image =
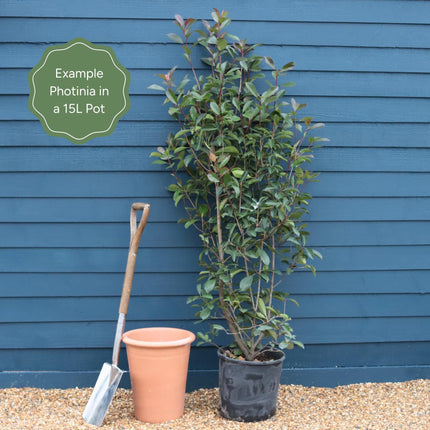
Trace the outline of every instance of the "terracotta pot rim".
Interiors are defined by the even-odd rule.
[[[158,348],[162,348],[180,346],[192,343],[195,339],[195,334],[187,330],[171,327],[149,327],[147,328],[140,328],[128,331],[124,333],[122,337],[122,341],[127,344],[144,347]],[[169,331],[173,330],[178,332],[182,332],[184,336],[183,338],[177,340],[165,341],[150,341],[140,340],[134,339],[130,337],[133,333],[149,330],[154,330],[154,329],[162,331]]]

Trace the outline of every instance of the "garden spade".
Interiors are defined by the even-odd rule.
[[[141,236],[147,221],[151,205],[143,203],[133,203],[131,208],[130,219],[130,225],[131,233],[129,250],[122,292],[119,310],[119,314],[115,336],[112,359],[112,364],[104,363],[92,393],[83,413],[83,417],[86,422],[93,425],[101,426],[114,395],[121,379],[123,372],[118,366],[118,362],[122,337],[125,325],[125,320],[128,308],[138,248]],[[137,211],[142,210],[142,217],[137,227]]]

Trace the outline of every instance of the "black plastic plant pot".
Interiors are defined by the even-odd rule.
[[[224,355],[222,350],[218,350],[219,364],[220,413],[224,418],[237,421],[248,422],[252,422],[265,420],[273,416],[276,412],[278,390],[279,386],[282,367],[282,363],[285,357],[284,353],[280,350],[270,351],[266,351],[265,355],[268,361],[245,361],[230,358]]]

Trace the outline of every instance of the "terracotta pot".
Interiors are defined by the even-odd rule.
[[[196,336],[192,332],[175,328],[156,327],[154,328],[145,328],[128,331],[123,336],[123,341],[126,345],[133,394],[135,417],[139,420],[150,423],[156,423],[176,419],[183,416],[190,347]]]

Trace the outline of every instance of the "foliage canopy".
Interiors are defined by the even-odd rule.
[[[166,147],[160,147],[153,155],[173,173],[176,182],[169,187],[176,204],[183,203],[188,217],[181,220],[186,228],[193,226],[198,230],[202,245],[199,261],[202,268],[196,295],[187,300],[198,305],[197,318],[213,321],[219,318],[221,323],[210,325],[210,332],[197,334],[202,341],[209,342],[222,330],[234,337],[230,349],[237,355],[252,361],[264,348],[275,346],[283,349],[302,344],[295,339],[286,310],[287,301],[293,301],[283,287],[283,280],[297,268],[316,270],[308,261],[321,255],[307,245],[308,233],[302,219],[311,197],[305,190],[307,183],[316,181],[317,174],[304,169],[313,157],[312,146],[323,138],[308,136],[311,130],[322,127],[322,123],[312,124],[309,117],[298,118],[298,112],[306,106],[291,99],[289,104],[285,99],[286,88],[293,83],[280,83],[282,77],[295,66],[292,61],[277,69],[270,57],[260,57],[253,52],[258,47],[225,32],[230,20],[225,12],[216,10],[212,13],[213,23],[204,21],[201,29],[194,30],[196,20],[174,16],[182,34],[169,34],[170,38],[181,45],[192,72],[192,78],[185,77],[176,85],[174,77],[175,68],[165,75],[161,74],[163,86],[155,84],[148,88],[163,91],[170,106],[169,113],[180,125],[178,133],[169,135]],[[209,66],[207,76],[198,76],[192,58],[194,51],[207,53],[201,60]],[[270,82],[262,71],[263,59],[272,70]]]

